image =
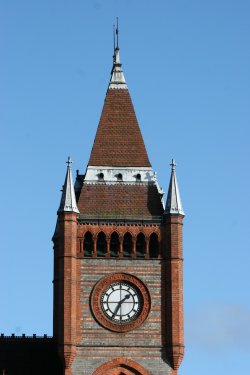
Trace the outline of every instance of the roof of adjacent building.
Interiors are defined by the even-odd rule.
[[[20,374],[31,375],[35,374],[38,375],[51,374],[56,375],[62,374],[63,369],[58,356],[56,342],[50,337],[27,337],[24,335],[20,337],[17,337],[13,335],[8,337],[1,335],[0,340],[0,370],[1,374]]]
[[[119,57],[119,49],[116,48],[110,83],[107,92],[98,127],[90,157],[88,165],[93,166],[135,167],[149,167],[151,166],[139,126],[131,99],[121,67],[120,60],[116,61]]]
[[[93,184],[84,184],[78,201],[78,207],[80,211],[80,218],[113,219],[148,220],[153,220],[160,217],[163,213],[163,206],[161,200],[161,196],[158,191],[157,186],[153,184],[127,184],[120,182],[122,183],[110,184],[101,183]]]

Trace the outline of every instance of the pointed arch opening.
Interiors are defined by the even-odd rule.
[[[158,237],[156,233],[152,233],[150,237],[149,244],[149,254],[150,258],[158,258],[159,254],[159,242]]]
[[[100,257],[105,257],[107,250],[107,245],[106,236],[103,231],[98,234],[97,241],[97,256]]]
[[[119,249],[120,245],[119,236],[117,233],[118,232],[113,232],[110,239],[110,256],[113,257],[118,257],[119,253]]]
[[[143,258],[145,257],[146,248],[146,244],[145,237],[143,233],[139,233],[136,240],[136,257]]]
[[[133,243],[132,239],[132,235],[128,232],[126,233],[125,234],[123,240],[123,256],[126,257],[131,257],[132,255]]]
[[[89,231],[85,233],[83,246],[84,248],[84,256],[87,257],[91,257],[93,252],[93,237],[91,233]]]
[[[138,363],[134,361],[124,357],[123,358],[119,357],[107,362],[102,365],[96,370],[94,372],[92,375],[146,375],[150,375],[150,373],[143,367]]]
[[[116,369],[110,370],[110,371],[105,374],[107,375],[141,375],[138,371],[134,370],[131,370],[127,368],[124,368],[123,366],[121,367],[117,367]]]

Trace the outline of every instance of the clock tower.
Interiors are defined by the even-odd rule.
[[[85,174],[78,173],[73,185],[70,157],[67,163],[67,171],[58,213],[58,218],[54,238],[54,336],[65,374],[72,375],[176,375],[184,353],[183,326],[182,267],[182,221],[184,216],[175,171],[175,162],[171,162],[171,174],[166,204],[164,205],[163,192],[159,187],[156,174],[151,166],[137,120],[120,60],[117,30],[111,76],[94,142]]]

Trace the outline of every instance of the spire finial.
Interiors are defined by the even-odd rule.
[[[70,156],[69,155],[66,163],[70,169],[72,162],[72,161]]]
[[[111,77],[108,89],[127,89],[127,86],[123,72],[122,65],[120,61],[119,46],[119,29],[118,18],[117,16],[116,24],[117,25],[113,24],[113,28],[114,48],[113,61],[113,65],[111,73]]]
[[[119,49],[119,28],[118,21],[118,17],[117,17],[116,32],[116,49]]]
[[[116,31],[115,24],[113,24],[113,37],[114,47],[113,45],[114,49],[114,54],[113,58],[115,59],[115,55],[116,43]]]
[[[175,171],[176,164],[174,159],[172,159],[170,166],[171,166],[171,170],[174,171]]]

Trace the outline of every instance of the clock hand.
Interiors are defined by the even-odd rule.
[[[125,295],[125,297],[120,301],[121,305],[125,300],[130,298],[130,294],[129,294]]]
[[[116,307],[112,316],[113,317],[117,314],[121,306],[124,301],[130,298],[130,294],[128,294],[120,301],[119,301]]]

